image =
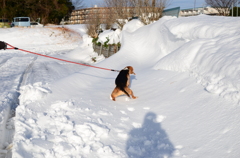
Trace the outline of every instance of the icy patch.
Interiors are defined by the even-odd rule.
[[[28,104],[28,103],[37,101],[43,98],[49,93],[51,93],[51,89],[50,91],[49,88],[45,85],[44,87],[43,84],[41,82],[37,82],[37,83],[32,84],[34,85],[30,85],[22,86],[20,89],[20,94],[19,98],[20,102],[20,105],[24,104]]]

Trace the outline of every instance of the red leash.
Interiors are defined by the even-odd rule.
[[[10,48],[5,47],[5,49],[13,49],[18,50],[29,53],[34,54],[36,55],[45,57],[53,59],[62,61],[71,63],[80,65],[84,66],[88,66],[89,67],[101,69],[106,70],[120,72],[119,70],[116,70],[104,68],[90,65],[83,64],[71,61],[58,58],[54,57],[41,54],[29,51],[22,49],[20,49],[9,44],[4,42],[5,44],[11,47],[12,48]]]

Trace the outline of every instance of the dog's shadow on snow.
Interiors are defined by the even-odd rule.
[[[130,75],[130,86],[128,87],[131,87],[132,83],[133,80],[137,80],[136,76],[134,75]]]
[[[126,147],[126,153],[128,154],[129,158],[160,158],[171,157],[175,149],[168,136],[164,129],[161,128],[161,124],[158,122],[156,122],[156,114],[155,114],[151,112],[147,113],[144,119],[144,121],[141,128],[135,128],[129,132],[129,139],[127,140]]]

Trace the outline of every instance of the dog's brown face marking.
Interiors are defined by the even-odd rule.
[[[129,74],[133,74],[136,75],[132,66],[129,66],[125,67],[129,70]]]

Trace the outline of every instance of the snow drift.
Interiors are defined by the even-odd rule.
[[[103,64],[104,67],[106,63],[114,61],[115,59],[115,66],[121,68],[125,65],[130,64],[143,68],[149,67],[157,70],[161,69],[182,72],[188,72],[196,78],[197,82],[202,84],[208,92],[218,94],[223,97],[239,103],[240,99],[239,91],[240,86],[238,81],[240,68],[238,68],[239,60],[240,59],[235,57],[238,56],[240,48],[239,40],[240,38],[239,25],[239,18],[225,17],[214,17],[203,15],[196,17],[183,18],[165,17],[152,24],[143,27],[138,20],[132,20],[124,26],[121,37],[122,48],[118,53]],[[117,58],[124,58],[119,63]],[[133,28],[139,28],[134,30]]]
[[[173,33],[175,37],[186,41],[183,45],[179,46],[177,50],[173,51],[162,59],[155,65],[154,69],[162,69],[176,71],[187,71],[198,80],[196,81],[202,84],[206,89],[208,91],[212,93],[217,93],[225,98],[230,99],[236,102],[240,102],[240,97],[239,93],[240,84],[238,80],[240,73],[240,69],[239,67],[240,61],[238,57],[240,46],[239,42],[240,36],[239,28],[240,24],[235,21],[239,22],[239,18],[221,17],[207,17],[203,15],[189,21],[187,20],[192,18],[177,19],[167,22],[164,25]]]

